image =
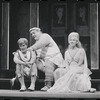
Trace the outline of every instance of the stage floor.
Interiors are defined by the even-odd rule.
[[[14,97],[29,98],[62,98],[60,99],[65,98],[99,98],[100,100],[100,91],[96,91],[95,93],[83,92],[85,93],[51,93],[40,91],[29,91],[21,92],[18,90],[0,90],[0,97]]]

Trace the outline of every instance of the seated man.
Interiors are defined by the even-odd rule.
[[[61,53],[59,49],[59,48],[56,43],[49,34],[43,33],[42,32],[40,28],[36,27],[30,29],[30,33],[35,40],[36,40],[35,44],[34,44],[30,47],[27,49],[30,50],[38,51],[37,54],[39,54],[39,57],[37,56],[36,64],[38,69],[43,71],[45,74],[45,85],[41,90],[47,91],[45,90],[47,90],[52,86],[53,78],[54,77],[53,74],[54,70],[58,67],[64,67],[63,65],[63,61],[64,61]]]
[[[35,84],[37,73],[37,69],[35,64],[36,56],[35,52],[31,51],[28,51],[26,50],[28,45],[28,40],[25,38],[21,38],[18,40],[19,50],[18,50],[12,54],[14,54],[14,61],[16,64],[16,79],[17,77],[21,85],[21,87],[20,91],[25,91],[26,89],[25,83],[24,80],[24,76],[29,77],[31,77],[31,83],[29,88],[27,89],[33,91],[35,88]]]

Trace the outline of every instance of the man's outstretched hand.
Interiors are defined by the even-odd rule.
[[[33,51],[32,47],[28,47],[30,48],[27,48],[27,51]]]

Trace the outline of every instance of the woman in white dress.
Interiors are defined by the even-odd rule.
[[[69,44],[68,48],[65,52],[65,60],[66,66],[65,70],[64,68],[58,68],[54,73],[55,80],[55,84],[47,91],[50,92],[54,92],[52,93],[57,92],[81,92],[90,91],[92,92],[97,91],[95,89],[91,88],[91,83],[90,81],[91,79],[89,75],[91,75],[92,74],[90,70],[88,69],[87,64],[87,60],[85,50],[83,49],[79,40],[79,34],[75,32],[73,32],[69,34],[68,39]]]

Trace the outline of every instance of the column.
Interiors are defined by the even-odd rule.
[[[39,27],[39,3],[30,3],[30,28],[35,27]],[[30,35],[30,45],[32,45],[35,41],[35,39],[34,41]]]
[[[91,49],[91,69],[99,69],[99,50],[98,52],[99,48],[99,42],[98,37],[99,39],[98,32],[98,3],[90,3],[90,43],[91,47],[90,45]]]
[[[1,68],[2,70],[6,70],[9,69],[9,3],[2,3],[2,31],[1,35],[2,33],[1,38]]]

